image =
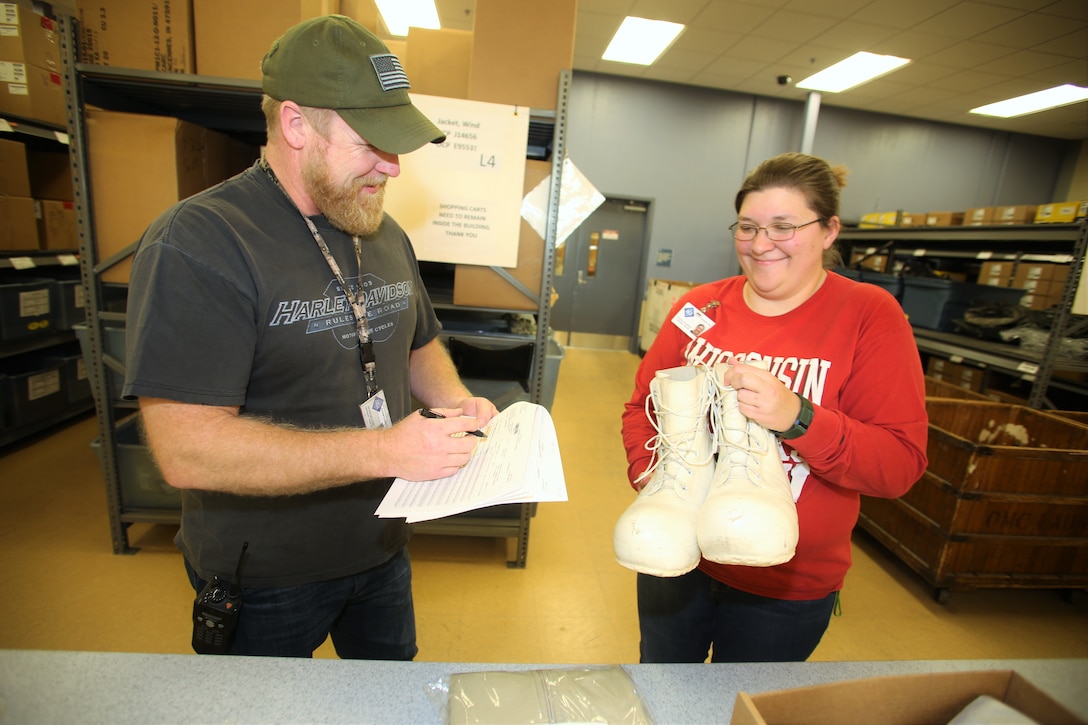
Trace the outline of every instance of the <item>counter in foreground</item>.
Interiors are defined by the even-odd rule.
[[[299,723],[442,723],[440,713],[428,690],[457,672],[551,668],[555,665],[308,660],[110,653],[0,650],[0,724],[79,723]],[[979,670],[1015,670],[1078,715],[1088,718],[1088,659],[1055,660],[973,660],[671,665],[630,665],[626,667],[656,723],[729,722],[737,691],[755,693],[876,676]]]

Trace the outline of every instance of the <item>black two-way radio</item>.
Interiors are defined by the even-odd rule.
[[[237,626],[242,604],[240,581],[241,571],[249,541],[243,543],[241,552],[232,581],[227,585],[216,575],[203,588],[194,602],[192,647],[198,654],[224,654],[229,652]]]

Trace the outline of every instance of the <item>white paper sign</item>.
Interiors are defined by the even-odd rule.
[[[606,199],[567,157],[563,162],[556,239],[556,246],[562,246],[571,233],[573,233]],[[547,214],[550,191],[551,176],[543,180],[522,199],[521,215],[537,232],[542,238],[546,237]]]
[[[403,227],[411,239],[418,258],[425,261],[508,267],[517,266],[521,199],[523,193],[529,121],[528,108],[432,96],[412,95],[413,103],[448,136],[444,144],[432,144],[400,157],[401,175],[388,183],[384,208]]]

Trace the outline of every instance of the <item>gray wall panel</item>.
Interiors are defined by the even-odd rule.
[[[735,220],[732,201],[746,172],[767,157],[800,148],[805,103],[576,71],[572,80],[567,150],[572,161],[605,196],[628,196],[652,201],[648,277],[704,282],[739,272],[726,227]],[[833,107],[823,97],[812,152],[851,169],[843,196],[843,218],[855,222],[863,212],[901,209],[914,212],[1057,201],[1055,193],[1076,144],[1055,139],[1012,134]],[[656,249],[673,249],[671,268],[655,266]]]
[[[734,219],[731,202],[743,177],[752,120],[753,97],[607,76],[576,74],[571,89],[568,144],[569,158],[605,196],[645,199],[652,203],[649,277],[704,282],[738,272],[727,228]],[[656,251],[661,248],[674,250],[670,267],[656,267]]]

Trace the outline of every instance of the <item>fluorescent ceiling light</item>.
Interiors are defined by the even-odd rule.
[[[665,21],[659,21],[629,16],[624,20],[602,56],[603,60],[645,65],[651,65],[675,39],[684,28],[684,25]]]
[[[812,90],[837,93],[844,91],[889,73],[912,61],[907,59],[889,55],[880,55],[862,51],[797,83],[795,87]]]
[[[390,34],[394,36],[408,36],[409,27],[417,27],[431,29],[437,29],[441,28],[434,0],[374,0]]]
[[[1020,116],[1088,100],[1088,88],[1078,86],[1070,84],[1063,85],[971,109],[969,113],[1006,118]]]

